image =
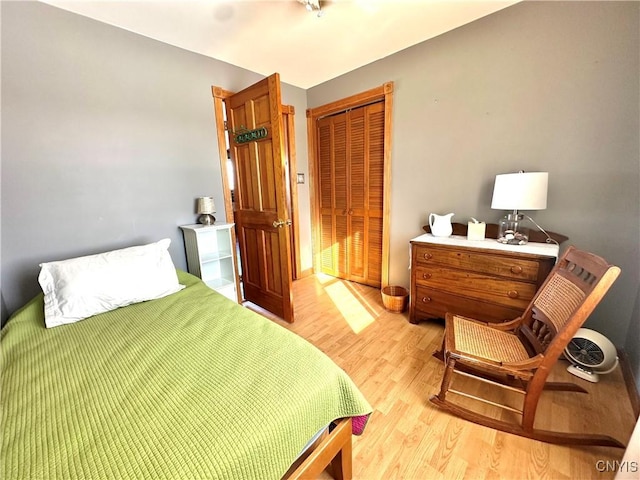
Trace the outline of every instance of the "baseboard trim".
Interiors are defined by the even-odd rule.
[[[640,394],[637,389],[633,371],[630,364],[629,359],[626,353],[623,349],[617,349],[623,376],[631,404],[636,420],[640,417]]]
[[[313,268],[309,268],[311,269],[302,270],[299,275],[298,278],[299,279],[305,278],[310,276],[314,274]]]

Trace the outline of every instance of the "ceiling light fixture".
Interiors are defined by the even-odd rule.
[[[299,3],[303,4],[308,11],[311,12],[317,11],[317,16],[319,17],[321,16],[323,12],[322,12],[320,4],[320,0],[298,0]]]

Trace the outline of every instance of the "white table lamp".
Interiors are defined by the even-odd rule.
[[[522,210],[543,210],[547,207],[548,172],[520,172],[518,173],[496,175],[491,208],[513,211],[500,220],[499,225],[498,242],[517,245],[523,245],[528,242],[529,232],[524,215],[518,212]]]

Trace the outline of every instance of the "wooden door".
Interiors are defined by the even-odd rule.
[[[291,280],[290,219],[287,212],[283,126],[279,75],[275,74],[229,97],[225,102],[230,142],[230,153],[236,176],[235,218],[243,270],[243,286],[245,299],[262,307],[289,322],[294,321],[291,293]]]
[[[285,156],[288,160],[288,167],[285,171],[289,174],[286,184],[288,188],[287,195],[288,200],[289,216],[293,223],[290,233],[292,254],[291,258],[292,266],[292,281],[302,277],[300,256],[298,210],[296,173],[295,116],[295,107],[288,105],[282,105],[285,146]],[[211,87],[214,105],[214,112],[216,120],[216,131],[219,144],[220,167],[223,185],[223,196],[225,200],[225,216],[230,222],[234,217],[234,200],[230,180],[235,182],[234,166],[227,163],[227,158],[231,163],[229,141],[225,107],[225,101],[235,93],[216,86]],[[238,302],[242,303],[243,299],[239,281],[239,277],[236,272],[237,282]],[[232,232],[233,236],[233,243],[236,244],[235,227]]]
[[[383,225],[384,161],[384,104],[380,102],[319,119],[318,126],[319,191],[321,254],[321,269],[324,273],[377,287],[381,286]]]
[[[367,234],[365,247],[366,253],[365,262],[367,281],[381,287],[382,278],[383,236],[384,229],[385,173],[385,120],[386,113],[384,103],[380,102],[365,108],[364,138],[365,142],[365,159],[366,183],[363,195],[366,214],[366,230]],[[354,200],[352,204],[357,205]]]
[[[321,269],[323,273],[343,278],[347,277],[347,247],[346,243],[347,233],[347,199],[348,191],[346,181],[347,141],[346,137],[347,121],[346,114],[340,114],[320,119],[318,123],[319,137],[319,189],[321,244]],[[341,178],[345,181],[334,182],[334,178]]]

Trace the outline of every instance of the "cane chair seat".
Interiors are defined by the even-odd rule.
[[[560,390],[586,393],[585,389],[570,383],[548,382],[547,377],[567,345],[618,277],[621,268],[609,264],[601,257],[570,246],[554,267],[521,316],[502,324],[491,324],[449,313],[445,316],[445,335],[442,354],[445,366],[439,394],[431,396],[430,401],[449,412],[473,422],[510,433],[551,443],[624,447],[618,440],[606,435],[559,432],[534,429],[534,420],[539,398],[543,390]],[[507,389],[522,395],[522,405],[519,409],[505,403],[498,403],[465,388],[465,382],[457,389],[451,388],[454,374],[477,379],[492,387]],[[515,422],[496,419],[462,404],[450,399],[449,394],[498,407],[520,415],[520,422]]]
[[[501,364],[508,364],[528,360],[530,356],[520,339],[512,333],[501,331],[488,325],[461,316],[453,315],[451,324],[452,331],[450,336],[451,342],[446,348],[448,352],[457,354],[461,357],[472,357],[481,358]]]

